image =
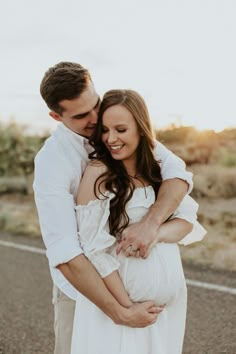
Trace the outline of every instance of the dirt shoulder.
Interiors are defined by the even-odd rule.
[[[219,269],[232,270],[236,271],[236,198],[228,199],[217,198],[211,199],[202,198],[196,200],[199,204],[199,222],[206,228],[207,232],[205,237],[201,242],[190,245],[186,247],[181,247],[181,253],[184,260],[195,265],[205,265],[214,268]]]

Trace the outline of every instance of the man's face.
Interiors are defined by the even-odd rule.
[[[78,134],[84,137],[89,138],[92,134],[96,125],[97,121],[97,117],[100,104],[100,99],[98,95],[95,90],[94,86],[90,81],[90,83],[83,93],[77,98],[70,100],[61,100],[60,105],[63,110],[62,116],[54,112],[50,112],[50,116],[57,120],[62,122],[66,127]]]

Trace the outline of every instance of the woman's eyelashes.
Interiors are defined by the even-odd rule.
[[[126,129],[122,128],[124,129],[117,129],[115,130],[119,133],[124,133],[128,130]],[[102,133],[106,133],[109,132],[109,129],[103,127],[102,129]]]

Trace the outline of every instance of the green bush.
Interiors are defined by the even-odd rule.
[[[26,176],[32,173],[34,168],[34,158],[37,152],[41,147],[45,141],[46,137],[42,137],[34,135],[32,136],[26,135],[25,128],[15,123],[11,123],[6,125],[0,123],[0,133],[1,137],[0,142],[0,177],[7,176]]]
[[[236,150],[234,150],[234,151],[228,148],[221,148],[216,159],[217,162],[223,166],[228,167],[235,167],[236,165]]]

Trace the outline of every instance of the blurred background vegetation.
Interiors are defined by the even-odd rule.
[[[213,130],[199,131],[192,127],[178,127],[174,125],[165,130],[161,130],[156,133],[158,140],[186,162],[187,169],[194,173],[194,188],[191,194],[199,204],[199,220],[207,230],[208,234],[202,242],[186,247],[181,248],[183,259],[194,264],[202,264],[214,267],[236,270],[236,262],[235,258],[236,250],[236,148],[236,129],[227,129],[217,133]],[[35,155],[42,146],[49,133],[45,133],[39,136],[27,133],[27,128],[13,123],[6,125],[0,123],[0,231],[39,237],[40,232],[34,200],[32,187]]]

